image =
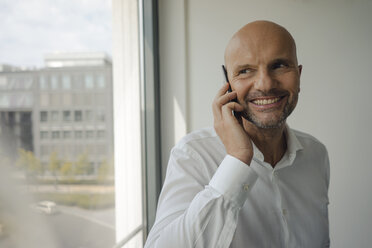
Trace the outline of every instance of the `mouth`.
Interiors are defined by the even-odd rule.
[[[264,107],[274,106],[278,104],[285,96],[278,96],[274,97],[262,97],[251,100],[250,102],[257,106],[266,106]]]

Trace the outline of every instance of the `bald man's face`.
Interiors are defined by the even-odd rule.
[[[241,31],[233,37],[226,50],[225,57],[225,61],[232,90],[237,92],[238,102],[244,106],[245,110],[242,114],[244,118],[252,122],[257,126],[261,128],[276,128],[282,126],[287,118],[296,106],[300,89],[300,82],[301,66],[297,65],[296,51],[294,42],[289,34],[280,29],[260,27]]]

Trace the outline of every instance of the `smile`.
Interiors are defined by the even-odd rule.
[[[276,98],[264,99],[256,99],[252,101],[250,101],[256,105],[261,105],[259,106],[266,105],[267,105],[275,103],[281,100],[282,97],[274,97]]]

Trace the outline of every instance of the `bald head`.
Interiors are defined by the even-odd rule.
[[[227,45],[225,52],[225,64],[228,68],[232,68],[235,59],[240,56],[246,56],[252,58],[259,58],[260,52],[266,50],[271,49],[269,50],[281,49],[288,53],[293,57],[293,61],[297,64],[296,46],[293,38],[289,32],[283,27],[275,23],[268,21],[256,21],[247,24],[235,33]],[[280,51],[272,51],[276,53]]]

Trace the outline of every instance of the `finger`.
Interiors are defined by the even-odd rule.
[[[240,112],[244,110],[244,107],[238,103],[234,102],[231,102],[224,105],[223,106],[221,110],[221,114],[223,119],[228,118],[226,119],[231,119],[229,118],[234,117],[233,119],[236,120],[236,119],[233,114],[232,111]]]
[[[212,106],[213,113],[216,119],[220,119],[221,117],[221,107],[237,97],[237,93],[235,92],[230,92],[221,96],[218,97],[220,98],[215,98],[215,99]]]
[[[222,87],[219,89],[217,94],[216,97],[217,98],[220,96],[224,95],[227,91],[229,88],[229,83],[225,82],[227,83],[224,83]]]

